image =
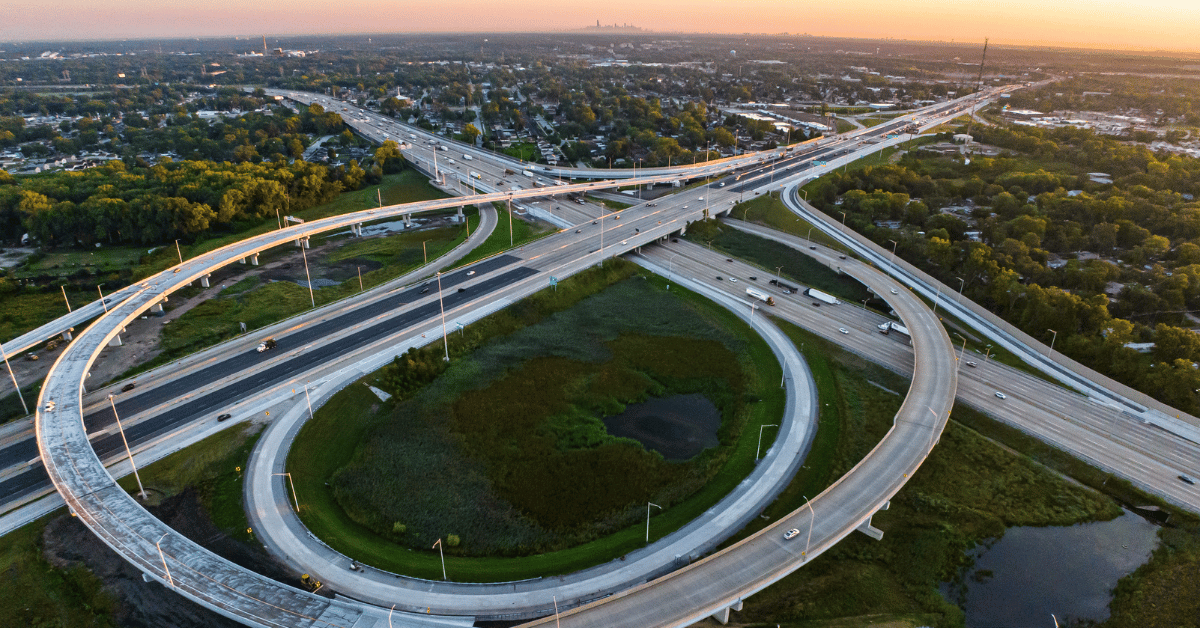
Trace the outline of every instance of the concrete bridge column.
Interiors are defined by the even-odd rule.
[[[678,235],[682,237],[686,235],[686,223],[684,226],[679,229]]]
[[[405,228],[412,228],[413,226],[411,214],[404,214],[404,222]]]
[[[297,247],[306,249],[310,248],[309,243],[309,237],[304,237],[298,239],[294,241]]]
[[[741,611],[743,607],[743,603],[741,599],[738,599],[735,603],[728,607],[723,608],[710,616],[722,625],[727,624],[730,618],[730,611]]]
[[[356,224],[355,230],[355,234],[359,237],[363,236],[362,230],[363,226],[363,222],[362,224],[361,222]]]
[[[254,266],[260,265],[259,264],[259,255],[257,253],[250,255],[250,264]]]
[[[73,337],[72,334],[74,328],[70,328],[62,333],[62,339],[65,341],[71,341]]]
[[[855,529],[878,541],[882,539],[884,532],[871,524],[871,518],[868,518]],[[884,504],[880,510],[888,510],[890,507],[890,500]]]
[[[465,219],[464,214],[464,207],[459,205],[455,218],[455,222],[461,222]]]
[[[158,302],[151,306],[150,310],[152,313],[161,314],[164,310],[161,302]]]
[[[210,288],[210,280],[211,274],[201,277],[200,280],[201,286],[205,288]]]
[[[108,343],[108,347],[118,347],[123,345],[121,340],[120,335],[115,335]]]

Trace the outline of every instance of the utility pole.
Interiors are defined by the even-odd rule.
[[[437,274],[437,278],[439,290],[439,306],[443,330],[445,352],[444,361],[449,362],[450,359],[448,353],[448,338],[446,329],[444,307],[442,296],[441,274],[440,270]]]
[[[310,300],[314,309],[315,307],[315,297],[311,283],[311,277],[307,263],[305,249],[305,240],[301,240],[301,246],[302,256],[304,263],[310,296]]]

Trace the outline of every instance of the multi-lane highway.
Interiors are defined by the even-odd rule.
[[[143,283],[133,302],[126,303],[88,332],[59,359],[42,397],[38,417],[39,443],[51,474],[73,508],[104,540],[144,570],[178,588],[185,585],[165,577],[170,564],[190,575],[204,574],[207,579],[181,592],[232,616],[261,618],[259,625],[273,625],[276,620],[291,625],[351,625],[364,616],[337,604],[323,606],[297,592],[279,591],[242,572],[229,569],[146,516],[114,484],[88,450],[78,393],[63,392],[61,384],[77,386],[98,349],[121,329],[123,317],[132,317],[170,290],[218,266],[284,241],[356,221],[394,215],[409,209],[385,208],[360,215],[305,224],[303,229],[240,243],[183,264],[178,274],[163,274]],[[691,196],[658,203],[659,209],[643,206],[574,231],[568,230],[529,247],[518,256],[519,261],[480,273],[463,282],[464,299],[488,302],[537,289],[550,271],[563,277],[604,257],[644,245],[685,226],[687,221],[708,212]],[[878,465],[886,472],[868,479],[845,479],[838,485],[853,485],[855,489],[826,498],[833,518],[816,524],[813,537],[817,542],[809,556],[864,522],[883,501],[848,506],[839,499],[856,495],[861,502],[892,494],[925,455],[944,419],[954,393],[916,382],[894,430],[860,468]],[[925,355],[918,344],[917,361],[947,362],[948,340],[939,325],[908,321],[916,340],[927,342]],[[750,586],[742,595],[800,565],[793,555],[773,558],[773,568],[735,586]],[[703,204],[720,212],[741,191],[714,184],[704,191]],[[662,606],[659,625],[679,625],[707,607],[702,604],[685,608]],[[924,314],[905,292],[897,292],[897,310],[918,319]],[[953,374],[933,364],[928,369],[941,385],[953,382]],[[611,610],[577,612],[572,619],[611,617]],[[723,591],[729,594],[731,581],[710,571],[710,585],[726,587]],[[769,546],[750,542],[741,552],[766,560],[756,553]],[[644,600],[647,590],[674,577],[637,588],[637,598]],[[238,609],[221,602],[230,596],[250,606]],[[432,305],[432,295],[408,305],[414,309]],[[864,267],[854,269],[872,283],[880,280]],[[913,444],[913,429],[929,437],[919,446]],[[160,531],[165,535],[157,545],[149,537]],[[803,158],[785,166],[804,167]],[[713,589],[695,589],[720,598]],[[908,470],[893,478],[894,469]],[[215,583],[216,575],[229,578]],[[425,333],[435,333],[434,324]],[[662,588],[654,596],[666,594]]]

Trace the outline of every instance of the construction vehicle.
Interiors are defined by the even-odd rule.
[[[302,584],[311,592],[315,592],[322,588],[323,584],[305,572],[300,579]]]

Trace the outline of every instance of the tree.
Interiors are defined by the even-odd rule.
[[[477,139],[482,133],[479,129],[472,124],[466,124],[463,129],[463,134],[467,143],[474,145],[477,141]]]
[[[380,166],[384,173],[395,173],[401,171],[403,164],[403,156],[396,141],[391,140],[387,140],[377,149],[374,156],[376,163]]]

